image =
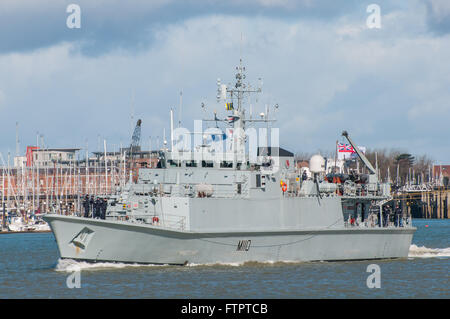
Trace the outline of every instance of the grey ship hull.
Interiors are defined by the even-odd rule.
[[[56,238],[61,257],[78,260],[85,260],[95,262],[102,261],[161,264],[182,264],[241,263],[251,261],[265,262],[270,261],[314,261],[361,260],[407,257],[415,228],[346,228],[295,230],[278,230],[223,232],[202,232],[182,231],[141,224],[55,215],[47,215],[43,218],[48,222]]]

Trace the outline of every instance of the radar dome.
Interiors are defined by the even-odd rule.
[[[309,163],[309,168],[312,174],[313,173],[320,173],[325,171],[325,161],[323,157],[321,155],[317,154],[312,156]]]

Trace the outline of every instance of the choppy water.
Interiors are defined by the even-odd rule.
[[[450,220],[415,220],[414,224],[418,229],[414,236],[409,255],[407,259],[348,262],[318,262],[302,263],[280,262],[233,264],[170,266],[134,265],[111,263],[92,264],[59,259],[56,243],[52,234],[14,234],[0,235],[0,298],[200,298],[449,298],[450,240]],[[381,272],[381,289],[368,289],[366,282],[368,275],[367,266],[374,263],[380,266]],[[81,288],[69,289],[66,284],[67,278],[79,269]]]

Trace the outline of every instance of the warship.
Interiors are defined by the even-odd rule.
[[[254,119],[246,110],[248,97],[261,92],[261,88],[245,84],[246,72],[241,64],[236,68],[235,83],[228,85],[218,83],[218,101],[222,101],[231,115],[219,120],[216,111],[212,120],[216,125],[214,132],[198,132],[175,135],[171,113],[171,150],[166,147],[158,151],[159,159],[157,168],[140,168],[136,179],[132,179],[115,195],[108,197],[107,211],[104,218],[94,218],[48,214],[43,217],[48,223],[55,237],[61,258],[97,262],[114,262],[176,265],[255,262],[364,260],[407,257],[415,229],[406,215],[396,224],[383,222],[382,207],[392,200],[389,183],[381,183],[376,170],[345,131],[341,133],[353,147],[368,173],[338,174],[327,174],[324,158],[319,154],[312,156],[309,162],[309,176],[302,175],[294,165],[294,154],[276,145],[277,132],[273,133],[269,147],[267,130],[261,136],[265,143],[255,143],[254,126],[273,122],[265,113]],[[224,148],[215,147],[208,141],[227,143]],[[190,137],[194,137],[194,147],[190,148],[186,142]],[[218,123],[226,128],[219,129]]]

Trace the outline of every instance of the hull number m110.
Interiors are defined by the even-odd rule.
[[[240,240],[238,243],[237,247],[237,251],[248,251],[250,249],[251,241],[252,240]]]

